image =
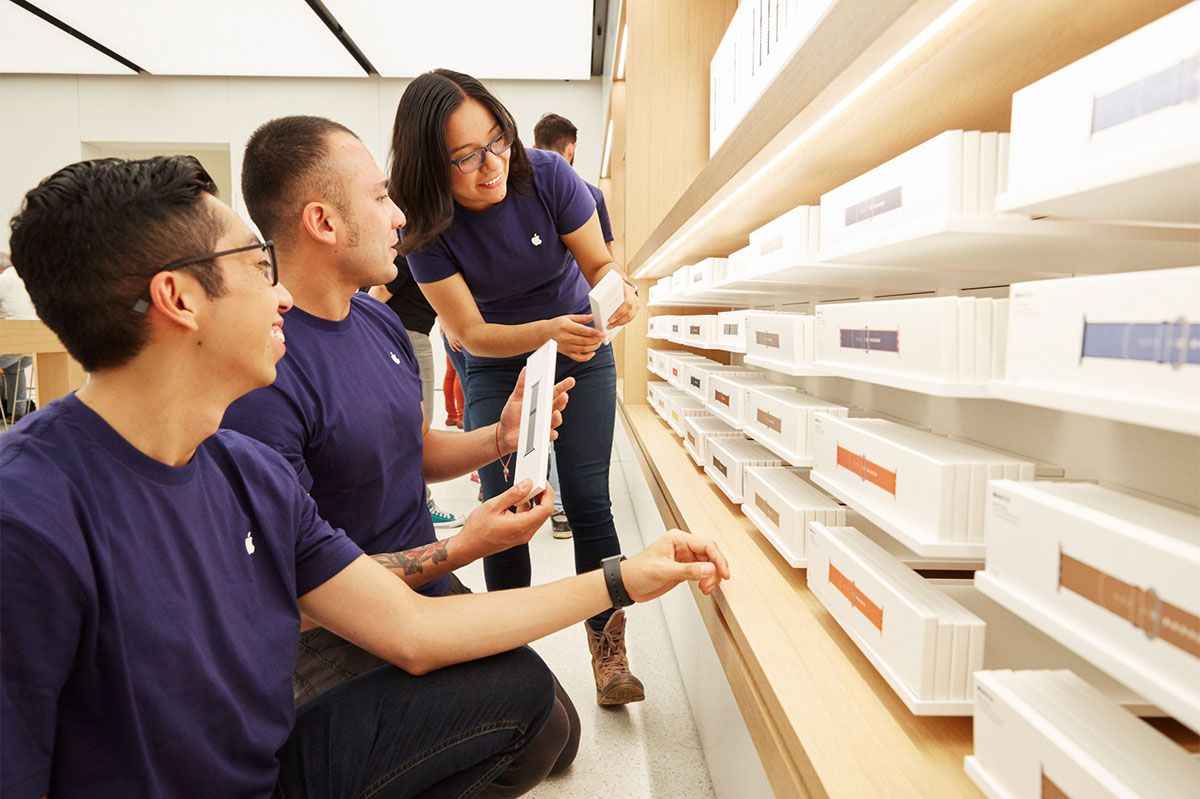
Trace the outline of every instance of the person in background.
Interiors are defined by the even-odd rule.
[[[403,256],[396,256],[397,277],[388,284],[371,287],[369,294],[384,303],[397,315],[407,332],[418,364],[422,389],[423,407],[426,414],[434,413],[434,370],[432,350],[429,335],[434,323],[436,316],[413,279]],[[426,502],[435,528],[450,529],[463,526],[464,516],[442,510],[433,498],[430,489],[426,485]],[[427,416],[423,422],[428,426],[431,420]]]
[[[0,354],[0,367],[3,371],[4,391],[2,411],[5,419],[15,421],[36,409],[27,396],[26,371],[33,365],[30,357],[18,354]],[[17,319],[30,320],[38,318],[31,300],[21,278],[12,264],[9,254],[0,252],[0,319]]]
[[[558,378],[573,377],[576,382],[556,447],[564,506],[572,527],[576,571],[583,574],[621,550],[611,510],[609,480],[616,409],[616,378],[612,348],[590,322],[588,293],[592,287],[617,267],[603,241],[594,199],[583,182],[560,155],[522,147],[511,113],[476,78],[441,68],[418,77],[408,85],[397,108],[392,135],[390,192],[408,218],[401,247],[429,302],[467,348],[467,428],[494,424],[518,379],[527,354],[552,339],[558,344]],[[644,700],[645,687],[630,670],[625,644],[626,615],[605,611],[584,625],[599,705],[614,705]],[[484,559],[488,590],[530,585],[532,574],[529,547],[523,544]],[[512,478],[499,461],[479,469],[485,497],[504,493]],[[607,322],[618,326],[632,320],[640,305],[635,287],[625,280],[625,301]]]
[[[459,428],[463,428],[463,416],[465,412],[465,399],[461,382],[451,359],[447,354],[446,359],[446,372],[443,384],[443,396],[447,414],[446,425]]]
[[[534,145],[536,149],[557,152],[573,167],[577,141],[577,128],[570,120],[558,114],[548,113],[542,116],[534,127]],[[552,451],[550,462],[550,482],[556,493],[556,511],[552,518],[552,534],[556,539],[568,539],[572,537],[570,524],[563,510],[558,475],[557,460]],[[604,196],[599,188],[584,181],[595,201],[603,238],[611,257],[613,251],[612,242],[614,238]]]
[[[30,190],[12,224],[12,255],[45,322],[92,377],[88,384],[30,416],[0,438],[0,470],[21,491],[6,491],[0,517],[0,796],[138,799],[145,797],[457,796],[513,797],[535,786],[545,772],[513,782],[512,765],[529,754],[556,721],[552,674],[526,644],[619,603],[653,599],[688,578],[709,594],[729,575],[727,563],[713,543],[672,530],[641,553],[600,571],[518,591],[427,599],[322,519],[285,459],[255,440],[217,427],[230,401],[273,380],[286,347],[285,317],[293,301],[279,279],[273,243],[259,241],[240,217],[216,198],[217,186],[193,157],[161,157],[142,161],[107,159],[68,165]],[[358,642],[389,663],[294,709],[289,683],[301,623],[318,623]],[[548,497],[521,515],[543,522],[550,514]],[[518,503],[526,483],[506,499]]]
[[[544,520],[527,513],[511,514],[512,496],[498,496],[475,509],[455,535],[438,541],[425,502],[426,482],[452,479],[516,450],[523,385],[515,388],[497,422],[465,433],[431,430],[425,422],[420,376],[407,334],[394,312],[356,288],[389,283],[396,278],[397,230],[405,219],[388,195],[384,176],[361,140],[343,125],[317,116],[289,116],[265,122],[248,138],[243,159],[242,188],[247,210],[262,234],[273,240],[296,305],[288,313],[288,353],[279,363],[275,383],[232,402],[221,425],[259,440],[285,456],[327,520],[340,527],[369,554],[402,571],[408,585],[429,596],[469,593],[452,571],[475,560],[529,540]],[[296,704],[307,702],[347,680],[385,665],[378,655],[327,629],[315,628],[302,632],[293,681]],[[559,773],[571,764],[577,751],[581,724],[573,704],[556,680],[553,684],[555,716],[564,722],[548,727],[521,775]],[[573,381],[563,380],[554,389],[559,411]]]

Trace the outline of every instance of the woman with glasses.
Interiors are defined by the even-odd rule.
[[[611,346],[603,344],[589,314],[588,291],[615,266],[603,240],[594,201],[585,183],[559,154],[523,147],[511,114],[476,78],[441,68],[418,77],[406,89],[397,109],[392,138],[390,192],[408,219],[401,248],[431,305],[458,335],[467,350],[467,429],[495,423],[529,353],[554,338],[559,350],[557,381],[571,375],[577,380],[555,446],[565,510],[573,530],[577,574],[595,569],[621,550],[611,512],[608,483],[615,414],[615,370]],[[630,673],[624,645],[625,614],[608,610],[585,624],[600,705],[624,704],[644,699],[643,684]],[[484,559],[488,590],[527,586],[532,581],[528,546],[519,546]],[[511,484],[510,470],[499,459],[479,471],[485,497],[497,496]],[[608,323],[621,326],[632,320],[639,306],[636,290],[627,280],[626,301]]]

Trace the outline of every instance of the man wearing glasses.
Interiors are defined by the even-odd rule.
[[[216,187],[194,158],[174,157],[135,161],[108,159],[69,165],[30,191],[12,225],[12,257],[42,318],[92,377],[86,386],[27,418],[0,439],[0,471],[22,491],[6,493],[0,512],[0,795],[69,797],[421,795],[514,796],[524,789],[505,782],[508,767],[532,745],[553,711],[552,674],[524,644],[615,604],[654,598],[686,578],[710,593],[729,572],[712,543],[674,532],[613,569],[519,591],[430,599],[417,593],[322,519],[285,459],[252,439],[217,427],[230,401],[272,381],[285,350],[284,317],[293,300],[279,280],[270,242],[260,244],[238,216],[216,198]],[[290,681],[301,614],[361,644],[390,663],[294,709]],[[527,513],[549,517],[549,499]]]

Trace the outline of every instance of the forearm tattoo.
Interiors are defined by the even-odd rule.
[[[372,557],[389,569],[401,569],[404,575],[410,575],[422,573],[426,562],[437,564],[448,560],[447,541],[443,540],[426,546],[402,552],[380,554]]]

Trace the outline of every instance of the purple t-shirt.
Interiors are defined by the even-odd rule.
[[[595,186],[589,183],[585,183],[593,197],[596,204],[598,219],[601,228],[604,241],[607,243],[614,241],[614,236],[612,231],[611,222],[602,190]]]
[[[285,315],[286,355],[278,364],[275,384],[249,393],[232,404],[221,425],[260,440],[285,457],[317,504],[320,515],[345,533],[369,554],[403,551],[433,543],[437,539],[426,501],[423,471],[422,394],[419,370],[407,333],[392,309],[360,292],[352,298],[348,317],[338,322],[323,320],[295,307]],[[437,597],[448,592],[449,578],[444,576],[421,587],[420,592]]]
[[[510,188],[504,200],[483,211],[470,211],[456,204],[452,224],[424,249],[407,256],[413,275],[421,283],[435,282],[461,272],[486,323],[521,324],[573,313],[589,313],[588,293],[591,289],[577,263],[560,237],[578,230],[597,209],[587,185],[558,153],[526,148],[534,173],[529,195]],[[469,356],[470,360],[486,360]]]
[[[238,433],[222,431],[202,442],[189,465],[172,468],[139,452],[72,393],[24,421],[0,440],[4,495],[0,516],[0,601],[4,610],[0,633],[0,794],[16,797],[269,796],[277,778],[276,752],[290,734],[294,717],[292,681],[300,618],[296,599],[335,575],[362,553],[356,545],[324,521],[282,457]]]

